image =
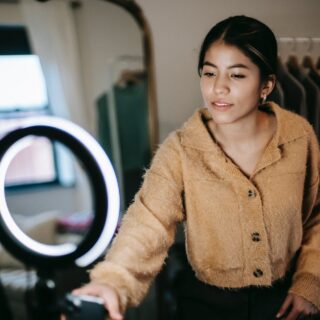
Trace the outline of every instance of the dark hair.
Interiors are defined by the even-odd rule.
[[[276,74],[277,66],[277,42],[274,34],[268,26],[261,22],[253,18],[242,15],[230,17],[213,26],[206,36],[202,44],[199,56],[198,67],[198,72],[200,76],[203,65],[205,54],[209,48],[215,41],[220,40],[227,44],[235,46],[242,51],[245,55],[249,57],[253,63],[257,65],[260,71],[261,79],[264,80],[271,74]]]

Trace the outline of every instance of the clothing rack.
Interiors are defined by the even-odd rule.
[[[297,56],[299,60],[300,59],[307,55],[314,59],[319,59],[320,55],[320,37],[278,37],[277,40],[279,49],[279,53],[280,57],[284,58],[284,59],[293,54]]]
[[[268,100],[274,101],[280,105],[306,118],[313,126],[320,141],[320,37],[277,37],[279,49],[279,57],[277,75],[278,80],[275,88],[268,98]]]
[[[308,44],[312,43],[315,44],[319,43],[320,45],[320,37],[277,37],[278,44],[279,43],[287,43],[292,45],[296,43]]]

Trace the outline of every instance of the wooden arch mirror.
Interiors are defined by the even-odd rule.
[[[158,124],[152,40],[148,23],[141,9],[135,1],[123,0],[50,0],[46,1],[28,0],[0,0],[0,59],[6,55],[37,55],[46,81],[49,109],[44,108],[40,111],[69,119],[82,126],[97,138],[107,150],[111,145],[115,169],[123,180],[122,186],[125,197],[122,206],[124,211],[140,183],[140,178],[158,142]],[[11,212],[16,212],[20,219],[21,226],[25,225],[34,238],[44,243],[50,243],[57,240],[56,227],[57,213],[59,217],[59,228],[68,228],[68,217],[70,213],[81,213],[78,217],[84,226],[86,222],[81,214],[90,212],[92,204],[88,180],[81,164],[70,152],[58,144],[54,145],[43,139],[36,142],[31,153],[27,150],[23,151],[13,164],[12,172],[27,172],[27,175],[14,174],[9,177],[10,181],[7,196],[8,205]],[[7,130],[21,121],[25,115],[31,116],[41,109],[26,110],[22,100],[21,105],[8,107],[2,104],[0,96],[0,125]],[[120,133],[107,141],[111,131],[120,130],[129,123],[128,128],[134,130],[132,126],[134,111],[141,107],[145,108],[143,125],[138,126],[138,130],[125,132],[123,138]],[[0,250],[0,271],[8,267],[23,270],[23,266],[14,261]],[[130,142],[122,149],[121,143],[129,135],[135,137],[139,135],[145,137],[142,144],[132,147]],[[9,28],[16,36],[9,39],[18,39],[13,49],[4,47],[3,34],[8,34]],[[116,114],[105,109],[115,102],[120,102],[122,121],[117,121]],[[63,231],[62,235],[58,234],[58,242],[69,241],[70,237],[79,242],[78,234]],[[135,90],[143,95],[135,98],[131,111],[126,114],[126,109]],[[39,152],[43,154],[43,147],[54,151],[40,159]],[[33,180],[33,168],[41,168],[37,174],[37,181]],[[143,78],[143,86],[138,88],[134,85]],[[10,280],[3,285],[11,287]],[[116,30],[125,25],[128,29]],[[117,86],[111,94],[110,87]],[[40,228],[46,231],[39,234]],[[24,283],[25,275],[20,278]],[[123,92],[125,96],[116,96]],[[22,80],[20,73],[17,79]],[[19,293],[12,293],[18,297]]]

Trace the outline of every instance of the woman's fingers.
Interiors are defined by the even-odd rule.
[[[312,303],[300,296],[293,294],[290,293],[286,298],[278,313],[276,317],[278,318],[283,317],[284,314],[289,314],[283,319],[288,320],[292,320],[301,319],[307,316],[311,317],[310,316],[315,314],[319,314],[319,311]]]
[[[291,311],[285,319],[286,320],[297,320],[301,314],[301,311],[298,309],[292,309]]]
[[[120,310],[119,301],[117,295],[115,292],[104,292],[102,298],[105,302],[105,307],[109,312],[110,317],[115,320],[122,320],[123,318],[122,313],[121,315]]]
[[[287,296],[280,309],[276,316],[276,318],[280,318],[285,314],[292,303],[293,298],[290,294],[288,295]]]
[[[94,283],[89,283],[83,287],[73,290],[72,294],[79,295],[90,295],[94,296],[99,297],[104,301],[104,305],[105,307],[108,311],[110,320],[120,320],[124,319],[120,311],[120,305],[118,296],[115,290],[111,287],[106,285]]]

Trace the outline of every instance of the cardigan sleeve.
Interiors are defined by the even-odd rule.
[[[180,161],[180,151],[181,147],[177,133],[172,133],[157,151],[150,168],[145,174],[142,186],[124,217],[118,234],[104,260],[96,265],[89,273],[92,281],[112,286],[116,291],[120,300],[121,309],[125,310],[127,306],[135,306],[141,302],[154,278],[160,270],[167,255],[167,251],[174,241],[176,224],[184,219],[182,200],[182,173]]]
[[[310,137],[311,137],[307,166],[306,185],[303,204],[303,236],[301,249],[298,257],[296,269],[293,279],[292,285],[289,291],[290,292],[300,296],[311,302],[320,310],[320,202],[319,179],[319,147],[317,139],[313,131],[311,131]]]

